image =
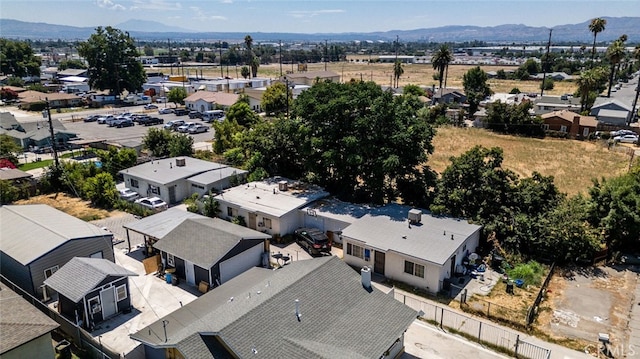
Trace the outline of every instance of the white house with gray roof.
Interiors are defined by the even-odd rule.
[[[114,262],[113,234],[94,225],[43,204],[32,205],[7,205],[0,207],[0,267],[3,275],[29,293],[39,298],[48,297],[43,288],[43,282],[57,271],[74,257],[82,257],[103,258]]]
[[[215,197],[220,206],[220,218],[231,219],[235,217],[243,217],[248,227],[274,236],[292,233],[296,229],[301,226],[299,210],[314,201],[329,196],[328,192],[317,186],[280,177],[276,177],[249,183],[227,189]]]
[[[390,279],[400,281],[435,294],[442,289],[444,280],[452,277],[466,256],[475,251],[479,244],[481,226],[470,224],[465,220],[433,216],[417,209],[408,210],[403,206],[392,206],[384,212],[367,214],[356,220],[342,231],[342,237],[345,262],[354,267],[372,266],[374,272]],[[389,211],[395,207],[397,211]]]
[[[124,178],[125,185],[142,196],[156,196],[170,204],[180,202],[194,193],[203,194],[212,189],[216,190],[230,186],[233,178],[242,178],[247,172],[222,164],[189,157],[172,157],[148,162],[120,171]]]
[[[297,261],[276,270],[253,268],[129,336],[143,344],[145,359],[176,357],[188,359],[239,358],[277,358],[386,359],[399,357],[404,349],[404,334],[419,313],[371,286],[370,272],[364,270],[361,276],[337,257],[332,256],[310,260]]]

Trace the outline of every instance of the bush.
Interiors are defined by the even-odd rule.
[[[39,101],[37,102],[36,102],[21,104],[19,108],[25,111],[42,111],[46,109],[46,102],[44,101]]]
[[[522,279],[526,285],[536,285],[540,284],[544,271],[544,267],[536,261],[529,261],[529,262],[516,265],[515,267],[507,271],[509,278],[516,279]]]
[[[553,130],[547,130],[546,132],[545,130],[545,135],[549,137],[556,138],[568,138],[568,133],[566,132],[557,131]]]

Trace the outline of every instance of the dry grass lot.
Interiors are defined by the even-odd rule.
[[[348,61],[336,63],[326,63],[327,70],[340,74],[342,83],[354,79],[362,79],[366,81],[373,81],[381,85],[391,86],[393,70],[393,64],[387,63],[375,63],[369,64],[356,61]],[[434,71],[431,64],[403,64],[404,73],[399,82],[400,87],[409,84],[428,86],[438,86],[439,82],[433,79]],[[494,92],[508,92],[516,86],[521,92],[539,93],[540,81],[523,81],[490,79],[489,84]],[[476,65],[450,65],[447,80],[447,87],[456,88],[463,88],[463,74]],[[567,81],[563,82],[556,81],[554,89],[544,93],[551,95],[559,95],[567,93],[574,93],[577,87],[574,82]],[[258,77],[278,78],[280,74],[280,65],[276,64],[260,65],[258,72]],[[504,66],[482,65],[481,67],[485,72],[501,70],[515,70],[514,66]],[[216,66],[200,68],[205,76],[220,76],[220,69]],[[321,71],[325,69],[325,63],[312,63],[308,65],[307,71]],[[283,64],[282,69],[283,73],[292,70],[291,65]],[[229,67],[229,76],[235,77],[235,67]],[[297,73],[297,68],[295,64],[294,69]],[[185,71],[190,70],[186,65]],[[226,76],[226,67],[224,71]]]
[[[596,142],[567,140],[547,138],[539,139],[496,134],[483,129],[445,127],[439,128],[433,142],[436,151],[429,159],[427,165],[437,172],[443,171],[450,163],[450,157],[459,155],[476,145],[481,145],[485,147],[501,147],[504,152],[504,158],[503,167],[511,170],[523,177],[529,177],[534,170],[546,176],[553,175],[559,190],[573,196],[579,192],[586,193],[586,189],[592,185],[592,178],[611,177],[617,176],[625,172],[629,163],[629,157],[623,153],[610,151],[602,144]]]
[[[18,205],[29,204],[46,204],[61,211],[78,218],[88,221],[110,217],[121,212],[117,211],[109,211],[102,209],[91,207],[90,203],[91,202],[76,198],[64,193],[50,194],[35,196],[25,200],[21,200],[14,203]]]

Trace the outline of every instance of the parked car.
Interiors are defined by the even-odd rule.
[[[99,124],[107,124],[107,121],[113,120],[115,117],[112,115],[104,115],[99,117],[96,122]]]
[[[115,121],[114,122],[114,127],[119,128],[126,127],[130,127],[135,125],[132,119],[128,118],[123,118]]]
[[[156,99],[156,103],[165,103],[166,105],[167,99],[166,97],[157,97]]]
[[[169,114],[174,113],[174,110],[170,108],[162,108],[164,109],[159,109],[158,113],[161,114]]]
[[[96,122],[100,116],[98,115],[90,115],[86,117],[85,117],[83,121],[86,122]]]
[[[148,104],[144,106],[144,108],[145,110],[158,109],[158,106],[154,104]]]
[[[152,210],[157,212],[166,210],[168,207],[167,203],[165,202],[161,199],[157,197],[144,197],[139,199],[135,200],[135,203]]]
[[[628,135],[617,136],[612,139],[617,142],[628,143],[637,144],[639,139],[640,138],[636,135],[632,135],[626,134]]]
[[[187,122],[177,128],[177,131],[181,133],[186,133],[188,132],[190,128],[194,127],[198,124],[194,122]]]
[[[323,253],[331,253],[331,245],[326,234],[318,229],[314,228],[301,228],[294,231],[295,240],[301,247],[307,250],[310,255],[319,255]]]
[[[183,116],[188,114],[190,112],[186,109],[182,108],[177,108],[174,110],[174,114],[177,116]]]
[[[196,124],[196,125],[191,127],[187,129],[188,133],[193,134],[208,132],[209,128],[210,127],[200,124]]]
[[[188,114],[189,118],[192,119],[198,118],[202,118],[202,114],[200,112],[196,111],[190,111]]]
[[[119,194],[120,198],[130,202],[133,202],[140,197],[138,193],[135,192],[128,188],[124,188],[119,190]]]
[[[626,135],[631,135],[638,136],[637,133],[631,130],[626,130],[622,129],[624,130],[611,131],[611,137],[621,136]]]
[[[173,130],[177,129],[180,125],[181,126],[185,124],[185,121],[183,120],[172,120],[174,121],[170,121],[165,124],[164,125],[164,129]]]
[[[148,117],[143,120],[140,120],[139,123],[140,125],[149,126],[159,124],[163,124],[164,122],[164,120],[160,118],[156,117]]]

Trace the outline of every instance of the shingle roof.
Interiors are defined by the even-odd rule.
[[[481,226],[469,223],[465,220],[432,216],[423,211],[421,224],[409,224],[406,212],[398,216],[368,214],[357,220],[343,230],[341,235],[357,240],[384,251],[392,251],[422,259],[442,266],[468,237],[479,230]]]
[[[260,232],[216,218],[210,218],[206,217],[199,219],[186,219],[164,237],[154,244],[155,248],[172,254],[180,258],[185,259],[203,268],[209,268],[239,243],[242,239],[271,239],[270,235]]]
[[[191,341],[196,333],[217,336],[237,357],[268,358],[296,357],[315,358],[379,358],[396,339],[400,337],[416,317],[417,313],[390,296],[375,289],[368,290],[362,287],[360,275],[337,257],[326,257],[295,262],[277,270],[254,268],[246,272],[134,334],[130,337],[153,347],[180,347]],[[187,358],[212,357],[200,352],[185,354]],[[295,316],[295,300],[299,300],[300,320]],[[163,322],[169,322],[166,326],[166,342],[164,337]]]
[[[579,123],[581,126],[590,127],[597,127],[598,123],[595,117],[591,116],[583,116],[574,112],[567,110],[559,110],[540,115],[543,120],[551,118],[557,117],[569,122],[572,123],[575,117],[580,117]]]
[[[238,101],[239,95],[235,94],[222,92],[202,91],[197,91],[189,96],[183,101],[188,102],[194,102],[199,100],[203,100],[207,102],[216,103],[225,106],[230,106]]]
[[[102,237],[110,243],[113,235],[90,223],[86,222],[46,205],[39,204],[31,205],[7,205],[0,207],[0,239],[0,250],[10,256],[23,265],[28,265],[35,260],[71,240],[80,240],[89,238]]]
[[[0,284],[0,355],[18,347],[23,344],[48,333],[56,329],[59,325],[16,293],[3,284]]]
[[[228,166],[219,163],[202,160],[190,157],[181,157],[185,159],[185,166],[176,166],[176,157],[152,161],[120,171],[119,173],[143,179],[152,182],[160,184],[167,184],[212,170],[223,168]]]
[[[165,211],[146,217],[134,222],[123,225],[123,227],[148,236],[158,239],[162,238],[174,229],[185,220],[189,218],[206,218],[205,216],[187,211],[177,207],[172,207]]]
[[[33,175],[29,173],[17,169],[7,168],[0,168],[0,179],[5,180],[11,180],[23,178],[29,178],[33,177]]]
[[[76,303],[80,301],[86,294],[92,290],[109,276],[117,277],[134,276],[138,275],[108,260],[100,258],[94,258],[74,257],[50,277],[45,280],[44,283],[60,294]]]

